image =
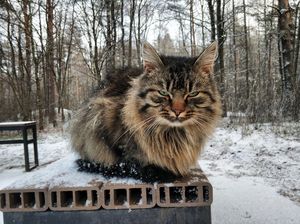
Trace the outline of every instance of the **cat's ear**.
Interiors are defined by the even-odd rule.
[[[194,64],[194,71],[199,74],[205,75],[209,75],[213,73],[215,59],[216,61],[218,54],[218,45],[217,41],[215,41],[201,53]]]
[[[156,69],[159,69],[163,67],[163,62],[162,62],[160,57],[156,51],[154,47],[147,42],[146,41],[143,45],[143,56],[142,54],[143,64],[144,70],[148,73]]]

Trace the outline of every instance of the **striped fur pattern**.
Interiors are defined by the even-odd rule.
[[[140,166],[145,166],[153,165],[172,172],[177,175],[187,175],[189,171],[196,163],[207,139],[212,133],[222,113],[220,98],[213,76],[213,67],[217,50],[217,44],[213,43],[197,58],[191,58],[160,56],[152,46],[146,43],[143,49],[143,56],[144,68],[140,70],[115,71],[116,75],[112,74],[109,80],[96,97],[91,100],[88,105],[80,110],[74,122],[71,133],[71,141],[74,149],[81,154],[82,159],[99,163],[107,167],[127,161],[138,161]]]

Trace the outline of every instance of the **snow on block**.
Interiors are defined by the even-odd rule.
[[[100,190],[102,183],[97,186],[83,187],[55,187],[49,190],[48,194],[49,200],[49,208],[54,211],[62,211],[85,210],[95,210],[100,209],[101,205],[100,194]]]
[[[156,195],[157,205],[161,207],[186,207],[203,206],[207,206],[211,205],[213,197],[212,187],[206,177],[203,173],[201,169],[193,169],[190,176],[174,182],[175,183],[165,183],[157,184]]]
[[[113,184],[109,183],[111,184],[106,184],[102,187],[101,191],[102,197],[102,207],[105,209],[136,209],[151,208],[156,205],[155,194],[155,190],[153,185],[147,184]]]
[[[8,190],[5,189],[0,191],[0,211],[7,212],[23,212],[42,211],[46,211],[48,208],[48,196],[46,187],[45,189],[14,189]]]

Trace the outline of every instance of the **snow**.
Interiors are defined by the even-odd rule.
[[[0,123],[0,127],[3,126],[7,126],[8,125],[12,126],[23,125],[28,124],[35,123],[35,121],[22,121],[18,122],[2,122]]]
[[[289,9],[280,9],[280,14],[285,14],[288,10]]]
[[[214,188],[214,197],[212,207],[212,223],[219,224],[219,223],[226,224],[241,224],[239,223],[248,224],[263,224],[270,223],[274,224],[278,223],[285,224],[294,224],[299,223],[300,217],[300,207],[285,197],[280,196],[273,187],[267,186],[262,178],[254,177],[229,178],[225,176],[211,176],[209,178]]]
[[[297,223],[300,219],[300,139],[299,134],[300,124],[293,124],[287,123],[277,127],[269,125],[233,126],[225,122],[216,132],[212,138],[207,144],[199,163],[213,186],[214,196],[212,207],[212,218],[214,224],[257,223],[288,224]],[[74,161],[79,157],[70,150],[68,135],[63,132],[43,133],[38,135],[38,142],[40,166],[29,173],[24,171],[23,145],[0,145],[0,189],[7,188],[20,188],[66,186],[79,186],[93,185],[101,181],[108,181],[99,175],[78,172]],[[114,178],[109,182],[133,184],[141,182],[130,178],[126,179]],[[0,224],[3,223],[0,212]]]
[[[214,136],[208,144],[201,158],[209,162],[209,168],[216,173],[224,174],[227,176],[239,178],[245,176],[263,177],[265,182],[277,189],[279,193],[288,197],[292,200],[296,201],[300,204],[300,140],[298,127],[293,127],[297,131],[294,133],[290,133],[286,136],[281,133],[289,132],[285,128],[273,130],[268,126],[258,128],[249,126],[247,131],[240,127],[235,129],[229,128],[222,128],[217,131]]]

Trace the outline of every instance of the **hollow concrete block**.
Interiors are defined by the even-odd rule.
[[[155,190],[153,185],[149,184],[104,184],[101,190],[102,197],[102,207],[105,209],[136,209],[151,208],[156,205]]]
[[[49,199],[49,208],[54,211],[64,211],[87,210],[96,210],[101,208],[100,190],[102,183],[97,186],[85,187],[56,187],[49,189],[48,195]]]
[[[45,189],[5,189],[0,191],[0,210],[4,212],[25,212],[42,211],[46,211],[48,208],[48,201],[47,188],[43,188]]]

